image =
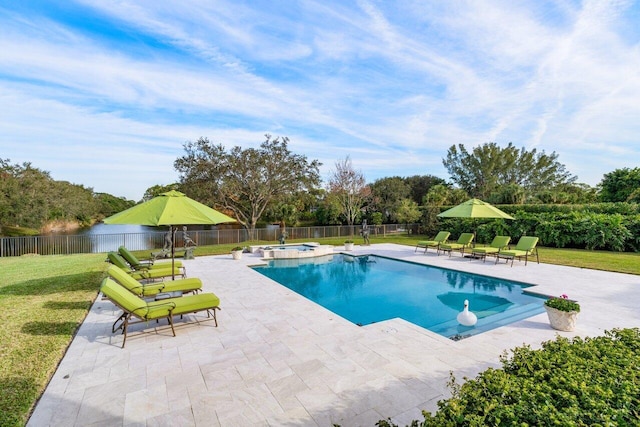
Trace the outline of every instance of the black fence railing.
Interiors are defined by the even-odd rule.
[[[152,232],[103,234],[57,235],[49,235],[14,237],[0,237],[0,257],[20,256],[25,254],[58,255],[86,253],[100,253],[116,250],[119,246],[123,245],[132,250],[158,249],[163,247],[165,231]],[[280,228],[263,228],[254,230],[254,236],[250,236],[248,230],[242,229],[202,230],[192,230],[188,232],[189,236],[197,245],[202,246],[225,244],[240,244],[250,241],[259,241],[278,242],[281,232]],[[322,238],[349,237],[358,237],[362,226],[325,226],[303,227],[286,227],[287,239],[305,239],[310,240]],[[406,231],[405,226],[394,224],[388,224],[379,226],[370,226],[370,232],[372,236],[377,235],[398,234]],[[176,236],[176,247],[183,246],[182,233],[178,232]]]

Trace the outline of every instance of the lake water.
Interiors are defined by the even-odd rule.
[[[93,226],[74,230],[62,233],[51,233],[50,236],[82,236],[90,241],[91,252],[100,252],[117,251],[118,247],[123,245],[132,250],[144,250],[161,248],[164,243],[164,236],[170,227],[162,226],[157,227],[151,226],[111,224],[98,223]],[[207,230],[216,229],[216,226],[198,225],[188,226],[188,233],[198,230]],[[182,229],[180,226],[176,240],[181,245]]]

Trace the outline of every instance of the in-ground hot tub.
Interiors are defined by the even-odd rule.
[[[305,258],[321,256],[329,254],[333,254],[333,245],[323,245],[313,242],[301,244],[268,245],[270,246],[250,246],[250,252],[254,253],[258,253],[265,259],[282,259]]]

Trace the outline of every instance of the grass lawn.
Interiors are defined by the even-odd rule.
[[[107,266],[104,253],[62,256],[46,256],[28,255],[10,258],[0,258],[0,309],[3,314],[3,322],[0,333],[0,426],[21,426],[25,424],[32,409],[54,372],[65,351],[96,297]],[[540,248],[540,257],[543,262],[570,266],[628,273],[640,275],[640,254],[620,253],[564,249]],[[425,236],[392,235],[384,237],[371,236],[371,243],[398,243],[412,247]],[[220,254],[227,254],[235,244],[199,247],[195,251],[196,256]],[[318,239],[322,244],[344,245],[344,238]],[[355,237],[356,244],[362,243],[362,238]],[[274,244],[274,242],[255,242],[255,244]],[[148,255],[149,250],[136,254]],[[301,242],[290,239],[287,243]]]

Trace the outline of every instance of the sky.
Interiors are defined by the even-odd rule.
[[[179,181],[173,162],[185,154],[184,143],[203,137],[223,146],[259,147],[267,135],[288,137],[291,152],[322,161],[321,174],[325,184],[338,161],[348,157],[369,182],[392,176],[433,175],[450,180],[442,161],[451,145],[464,144],[467,149],[489,142],[558,154],[558,160],[582,183],[597,186],[604,174],[620,168],[640,166],[640,1],[505,0],[433,1],[341,0],[295,1],[189,0],[171,1],[149,0],[0,0],[0,157],[14,164],[26,162],[51,174],[53,178],[132,200],[140,200],[147,188]]]

